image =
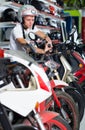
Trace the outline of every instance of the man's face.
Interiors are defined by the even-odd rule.
[[[34,24],[35,16],[25,16],[24,19],[24,24],[25,28],[32,28],[33,24]]]

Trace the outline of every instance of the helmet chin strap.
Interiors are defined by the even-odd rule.
[[[27,28],[23,22],[22,24],[23,28],[26,29],[27,29]]]
[[[24,25],[22,22],[21,24],[23,36],[24,40],[25,39],[25,35],[24,28],[25,30]]]

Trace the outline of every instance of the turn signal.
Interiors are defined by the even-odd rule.
[[[37,112],[40,112],[40,106],[39,102],[36,102],[35,108]]]
[[[81,69],[83,66],[83,64],[80,63],[79,66]]]

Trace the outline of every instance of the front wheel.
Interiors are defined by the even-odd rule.
[[[83,99],[81,95],[77,90],[76,88],[69,87],[65,87],[65,89],[64,89],[66,93],[67,93],[73,98],[75,102],[78,107],[79,113],[79,118],[80,122],[81,122],[84,115],[84,104]]]
[[[59,114],[58,116],[50,120],[44,124],[46,129],[47,130],[72,130],[72,129],[68,123],[67,124],[67,120],[66,122]]]
[[[55,111],[59,112],[64,118],[65,119],[66,119],[70,126],[71,126],[72,130],[78,130],[79,128],[79,115],[78,108],[75,103],[72,97],[68,94],[62,91],[56,91],[56,95],[58,98],[61,104],[61,108],[58,107],[56,103],[54,104],[55,108],[54,106]]]

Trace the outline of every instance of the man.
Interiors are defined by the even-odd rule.
[[[37,11],[34,6],[30,5],[24,5],[21,7],[20,8],[18,12],[18,15],[19,23],[17,23],[15,27],[13,29],[11,33],[10,40],[10,49],[16,50],[20,50],[23,51],[23,46],[29,44],[30,44],[30,40],[28,36],[29,31],[30,32],[33,32],[37,35],[46,40],[47,42],[44,49],[41,49],[39,48],[35,45],[33,46],[35,50],[36,53],[43,54],[52,49],[52,44],[51,40],[45,33],[40,30],[35,26],[34,25],[35,20],[35,16],[37,16]],[[47,45],[50,44],[50,47]]]

